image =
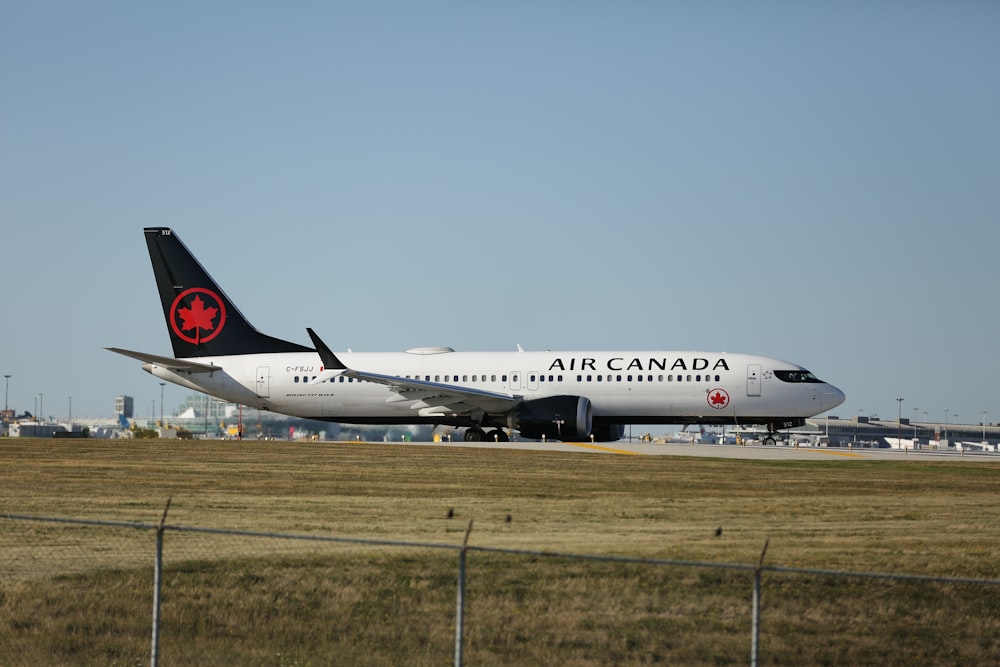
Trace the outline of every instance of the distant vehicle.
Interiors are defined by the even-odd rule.
[[[143,369],[159,378],[226,401],[293,416],[333,422],[369,424],[427,424],[465,427],[465,440],[508,440],[508,430],[530,439],[614,441],[622,437],[627,424],[766,424],[770,431],[803,425],[805,419],[842,404],[845,394],[796,364],[756,355],[678,351],[526,352],[456,352],[448,347],[420,347],[397,353],[334,352],[308,327],[311,347],[259,333],[245,318],[170,228],[157,227],[144,230],[174,356],[170,357],[117,348],[106,349],[144,362]]]

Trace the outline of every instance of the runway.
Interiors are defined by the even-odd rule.
[[[928,449],[916,450],[904,450],[884,448],[791,447],[785,446],[697,444],[679,443],[658,444],[622,441],[610,443],[518,442],[494,443],[454,441],[436,442],[397,442],[385,443],[400,446],[423,446],[543,451],[582,452],[611,455],[644,456],[680,456],[754,460],[844,460],[897,461],[910,460],[929,461],[1000,462],[1000,454],[992,452],[971,452],[941,451]]]

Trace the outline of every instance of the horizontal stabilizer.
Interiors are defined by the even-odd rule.
[[[220,366],[206,364],[185,360],[178,359],[112,347],[108,347],[107,350],[144,362],[152,363],[175,372],[198,373],[209,373],[221,370]]]

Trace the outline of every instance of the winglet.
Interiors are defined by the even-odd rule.
[[[312,329],[307,327],[307,332],[316,348],[316,350],[319,354],[325,370],[347,370],[347,368],[336,356],[332,351],[319,337]]]

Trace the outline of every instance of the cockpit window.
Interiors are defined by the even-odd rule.
[[[777,378],[785,382],[794,383],[820,383],[823,382],[810,372],[805,370],[777,370],[773,372]]]

